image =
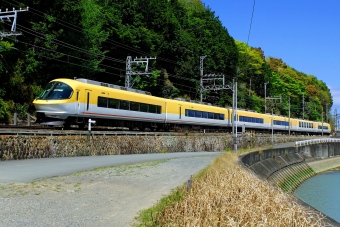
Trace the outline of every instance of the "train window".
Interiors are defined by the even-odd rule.
[[[209,112],[208,115],[209,120],[210,119],[214,119],[214,113]]]
[[[198,118],[202,118],[202,111],[195,111],[195,117]]]
[[[287,126],[289,125],[289,123],[285,121],[274,120],[274,125]]]
[[[149,112],[151,113],[155,113],[160,114],[161,112],[161,106],[151,105],[149,105]]]
[[[152,113],[157,113],[157,110],[155,105],[149,105],[149,112]]]
[[[256,118],[244,116],[240,116],[240,121],[254,123],[262,123],[263,125],[264,120],[261,118]],[[275,125],[275,120],[274,123]]]
[[[98,96],[98,100],[97,105],[98,107],[102,107],[107,108],[107,103],[108,99],[107,98]]]
[[[119,109],[119,107],[120,101],[116,99],[109,99],[108,102],[108,108]]]
[[[148,109],[149,105],[148,104],[140,103],[140,111],[143,112],[148,112]]]
[[[73,89],[68,85],[62,82],[50,82],[46,87],[40,94],[37,98],[37,99],[44,100],[51,100],[68,99],[72,96],[73,92]]]
[[[121,100],[120,101],[120,109],[127,110],[131,109],[130,108],[130,102],[129,101]]]
[[[188,110],[188,116],[190,117],[194,117],[195,115],[195,114],[194,110]]]
[[[130,102],[130,110],[135,111],[139,111],[140,109],[140,104],[136,102]]]
[[[208,118],[208,112],[202,112],[202,118]]]
[[[224,114],[219,114],[219,120],[224,120],[225,118],[224,119]]]
[[[214,119],[219,119],[219,114],[215,113],[214,114]]]

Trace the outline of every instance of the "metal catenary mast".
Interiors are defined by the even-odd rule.
[[[11,31],[9,32],[4,31],[0,31],[0,36],[2,40],[4,37],[21,35],[23,33],[19,32],[16,32],[17,17],[17,13],[19,12],[23,12],[28,11],[29,7],[27,7],[24,11],[21,7],[18,11],[14,8],[13,7],[13,11],[8,11],[7,7],[5,12],[0,10],[0,21],[2,22],[7,21],[12,23]],[[13,21],[13,23],[11,20],[12,17]]]

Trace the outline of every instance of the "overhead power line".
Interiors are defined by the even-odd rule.
[[[61,25],[78,32],[83,33],[82,28],[71,23],[65,21],[54,16],[50,15],[47,14],[31,7],[30,6],[31,13],[43,18],[45,18],[44,14],[45,15],[47,15],[58,19],[54,22]],[[124,49],[129,50],[135,53],[140,55],[140,54],[149,56],[154,54],[151,54],[140,50],[119,42],[111,39],[107,39],[106,42],[120,47]],[[160,57],[158,57],[158,61],[159,60],[173,64],[174,64],[178,65],[179,64],[175,61],[168,59]],[[20,3],[14,0],[10,0],[10,1],[14,2],[19,6]],[[2,0],[5,2],[9,4],[14,4],[6,0]],[[37,14],[39,13],[42,14],[42,15]]]

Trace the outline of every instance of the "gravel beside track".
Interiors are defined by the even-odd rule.
[[[0,226],[12,227],[37,226],[103,226],[122,227],[131,226],[139,212],[150,207],[163,197],[170,193],[173,189],[185,183],[189,178],[210,164],[219,154],[195,157],[173,159],[136,164],[101,168],[90,171],[84,171],[65,176],[50,178],[26,184],[12,183],[0,183]]]

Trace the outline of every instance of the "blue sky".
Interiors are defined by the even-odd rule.
[[[336,108],[340,111],[340,19],[340,0],[256,0],[255,5],[251,31],[248,44],[253,47],[261,47],[266,57],[270,56],[280,58],[286,63],[297,70],[307,74],[312,75],[325,82],[331,91],[333,98],[333,109]],[[247,42],[254,0],[202,0],[202,2],[212,10],[226,28],[231,36],[235,39],[240,41]]]

